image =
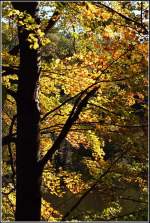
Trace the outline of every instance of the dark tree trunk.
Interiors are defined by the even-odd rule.
[[[40,72],[40,54],[39,49],[30,49],[27,39],[28,35],[33,31],[28,31],[21,26],[18,26],[18,31],[20,54],[20,72],[18,76],[19,80],[18,80],[17,103],[17,132],[16,155],[16,212],[15,217],[16,221],[40,221],[41,207],[41,195],[40,191],[41,183],[41,177],[38,172],[37,168],[39,149],[39,127],[40,113],[38,103],[38,84]],[[14,8],[20,11],[25,11],[34,17],[38,22],[38,4],[35,0],[34,2],[12,2]]]

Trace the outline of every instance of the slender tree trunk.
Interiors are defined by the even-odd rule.
[[[38,103],[38,84],[40,72],[40,54],[39,49],[30,49],[27,39],[28,35],[33,31],[28,31],[21,26],[18,26],[18,32],[20,52],[20,72],[18,76],[19,80],[18,82],[17,101],[17,133],[16,156],[16,212],[15,217],[16,221],[40,221],[41,207],[41,195],[40,191],[41,183],[41,176],[38,172],[37,168],[39,149],[39,127],[40,113]],[[37,19],[38,4],[35,0],[34,2],[12,2],[14,8],[20,11],[25,11]]]

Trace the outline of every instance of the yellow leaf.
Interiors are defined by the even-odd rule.
[[[39,48],[39,45],[36,41],[33,45],[33,49],[35,49],[35,50]]]

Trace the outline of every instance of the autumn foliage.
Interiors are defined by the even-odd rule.
[[[10,2],[3,2],[3,15],[2,24],[3,50],[2,54],[3,64],[2,80],[3,102],[3,154],[2,199],[3,205],[2,216],[4,221],[14,221],[16,180],[15,174],[16,156],[15,146],[16,142],[16,94],[18,82],[19,64],[19,50],[17,32],[17,24],[30,31],[28,38],[30,48],[34,50],[41,49],[41,72],[39,84],[40,128],[40,154],[42,174],[42,197],[41,220],[50,221],[73,220],[93,221],[122,220],[132,220],[137,221],[148,220],[148,205],[147,201],[148,179],[148,120],[148,1],[126,1],[69,2],[65,2],[39,2],[40,8],[40,23],[36,23],[35,19],[26,13],[13,8]]]

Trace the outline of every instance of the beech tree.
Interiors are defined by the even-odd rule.
[[[40,114],[38,96],[38,92],[40,72],[40,40],[37,40],[38,47],[36,47],[34,42],[33,49],[32,49],[28,40],[29,35],[35,34],[38,28],[36,26],[34,30],[27,30],[25,22],[24,14],[22,19],[22,17],[18,19],[18,33],[19,43],[20,61],[20,65],[18,79],[18,86],[16,98],[17,110],[17,130],[16,153],[16,210],[15,219],[17,220],[40,221],[41,207],[41,194],[40,190],[41,184],[41,176],[43,169],[45,165],[59,146],[59,145],[65,137],[74,121],[77,119],[79,114],[84,106],[86,106],[89,97],[93,95],[97,88],[89,92],[85,97],[83,93],[81,94],[84,99],[80,100],[81,96],[80,96],[75,105],[61,133],[50,150],[48,152],[43,158],[42,160],[39,160],[39,128]],[[12,2],[13,7],[20,12],[26,13],[34,19],[37,25],[39,24],[38,11],[38,2],[32,2],[28,4],[20,2]]]
[[[36,31],[29,31],[25,28],[19,24],[18,25],[19,51],[20,51],[20,69],[18,77],[18,86],[16,98],[17,110],[17,131],[16,154],[16,215],[15,220],[31,220],[36,221],[40,220],[41,200],[40,185],[41,187],[41,176],[37,170],[37,166],[39,158],[39,126],[40,114],[38,102],[38,91],[40,71],[40,48],[36,49],[31,49],[29,46],[30,44],[27,39],[30,33],[34,32]],[[28,4],[21,2],[12,2],[14,8],[20,12],[25,12],[34,18],[38,25],[39,20],[38,15],[38,2],[32,2]],[[23,20],[19,18],[18,23]]]
[[[147,168],[147,125],[147,20],[147,4],[142,2],[133,3],[129,2],[108,2],[108,4],[101,2],[76,2],[72,3],[56,2],[19,2],[11,1],[13,8],[7,3],[3,3],[5,20],[3,26],[10,35],[4,36],[6,47],[3,51],[3,116],[4,130],[3,134],[4,160],[3,212],[6,220],[10,219],[6,213],[7,207],[15,208],[15,220],[20,221],[61,220],[73,219],[82,220],[109,220],[113,219],[136,220],[140,218],[139,213],[143,214],[141,220],[146,219],[147,201],[147,182],[146,178]],[[84,199],[94,190],[104,192],[103,199],[107,202],[106,208],[102,209],[100,213],[84,210],[82,216],[72,215]],[[121,193],[116,188],[120,185],[129,189],[129,184],[138,187],[137,191],[139,199],[123,197],[139,203],[138,209],[131,212],[122,213]],[[79,193],[80,197],[62,213],[51,207],[52,200],[48,201],[49,194],[55,195],[59,198],[63,198],[68,191],[75,195]],[[69,158],[69,151],[77,151],[78,168],[73,158]],[[11,180],[6,181],[5,172],[10,172],[8,165],[12,168]],[[62,153],[66,155],[65,165],[58,160],[62,157]],[[15,21],[15,25],[8,23],[7,19]],[[65,166],[69,162],[69,167]],[[7,153],[5,147],[8,147]],[[139,13],[135,13],[136,9]]]

